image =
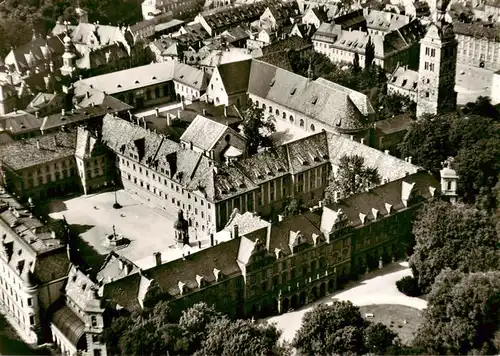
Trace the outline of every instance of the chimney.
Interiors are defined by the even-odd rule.
[[[235,239],[239,237],[239,228],[237,224],[233,225],[233,231],[232,236],[233,234],[232,238]]]
[[[127,112],[129,115],[129,120],[132,121],[133,121],[133,116],[130,110],[127,110]]]
[[[365,144],[365,138],[361,138],[361,144]]]
[[[227,111],[227,106],[224,106],[224,117],[227,117],[228,116]]]
[[[180,119],[181,117],[181,110],[179,110],[181,109],[177,110],[177,118]]]
[[[81,80],[83,79],[83,76],[81,74],[78,76],[80,81]]]
[[[213,247],[214,245],[214,236],[212,232],[210,235],[210,246]]]
[[[411,165],[412,161],[412,156],[409,156],[408,159],[408,163],[410,163]]]
[[[39,119],[39,111],[36,111],[35,114],[36,119]]]
[[[390,153],[390,151],[388,150],[384,150],[384,153],[387,155],[391,154]]]
[[[167,126],[171,126],[171,118],[170,114],[167,114],[166,121]]]
[[[206,116],[206,109],[203,109],[203,116],[207,117]]]
[[[283,221],[283,215],[278,215],[278,220],[279,222]]]
[[[36,145],[38,150],[40,150],[40,141],[38,140],[36,140]]]
[[[156,266],[160,266],[162,262],[161,261],[161,253],[159,252],[154,252],[153,255],[155,260],[155,264]]]
[[[159,115],[159,108],[155,108],[155,116],[158,117]]]

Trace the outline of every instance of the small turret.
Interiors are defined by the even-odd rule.
[[[440,172],[441,182],[441,191],[444,196],[449,197],[451,202],[455,203],[458,195],[457,192],[457,183],[459,177],[456,172],[452,167],[453,161],[453,157],[449,157],[443,164],[443,168]]]

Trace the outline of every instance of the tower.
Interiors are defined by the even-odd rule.
[[[440,172],[441,184],[441,191],[444,196],[450,199],[451,203],[455,203],[458,195],[457,192],[457,183],[459,177],[456,172],[452,167],[453,161],[453,157],[449,157],[443,164],[443,168]]]
[[[179,210],[177,219],[174,223],[175,237],[175,239],[177,246],[182,248],[185,244],[189,244],[189,235],[188,231],[189,227],[188,221],[184,218],[182,210]]]
[[[456,106],[456,99],[457,95],[454,89],[456,72],[457,44],[452,24],[446,22],[445,15],[449,0],[438,0],[436,4],[436,17],[429,27],[425,36],[420,42],[419,71],[417,106],[417,117],[427,114],[440,114],[445,112],[454,110]]]
[[[72,77],[75,72],[74,62],[75,56],[72,52],[71,46],[72,44],[71,39],[69,36],[69,22],[65,22],[66,29],[65,36],[63,40],[64,44],[64,53],[62,57],[63,59],[63,65],[61,68],[61,75]]]

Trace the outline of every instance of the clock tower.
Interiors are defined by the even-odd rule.
[[[445,12],[450,0],[438,0],[436,4],[436,12],[434,21],[430,25],[425,36],[420,42],[420,55],[419,60],[417,106],[417,117],[427,114],[433,115],[455,110],[457,94],[454,89],[455,85],[457,49],[457,41],[454,34],[452,24],[445,21]]]

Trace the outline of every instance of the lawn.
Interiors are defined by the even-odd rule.
[[[370,305],[361,306],[360,310],[363,317],[368,313],[372,313],[374,317],[366,318],[364,319],[374,322],[379,322],[387,326],[398,334],[401,340],[405,344],[409,344],[413,339],[417,329],[422,319],[422,311],[408,306],[393,304],[374,304]],[[404,322],[406,319],[406,325]]]

